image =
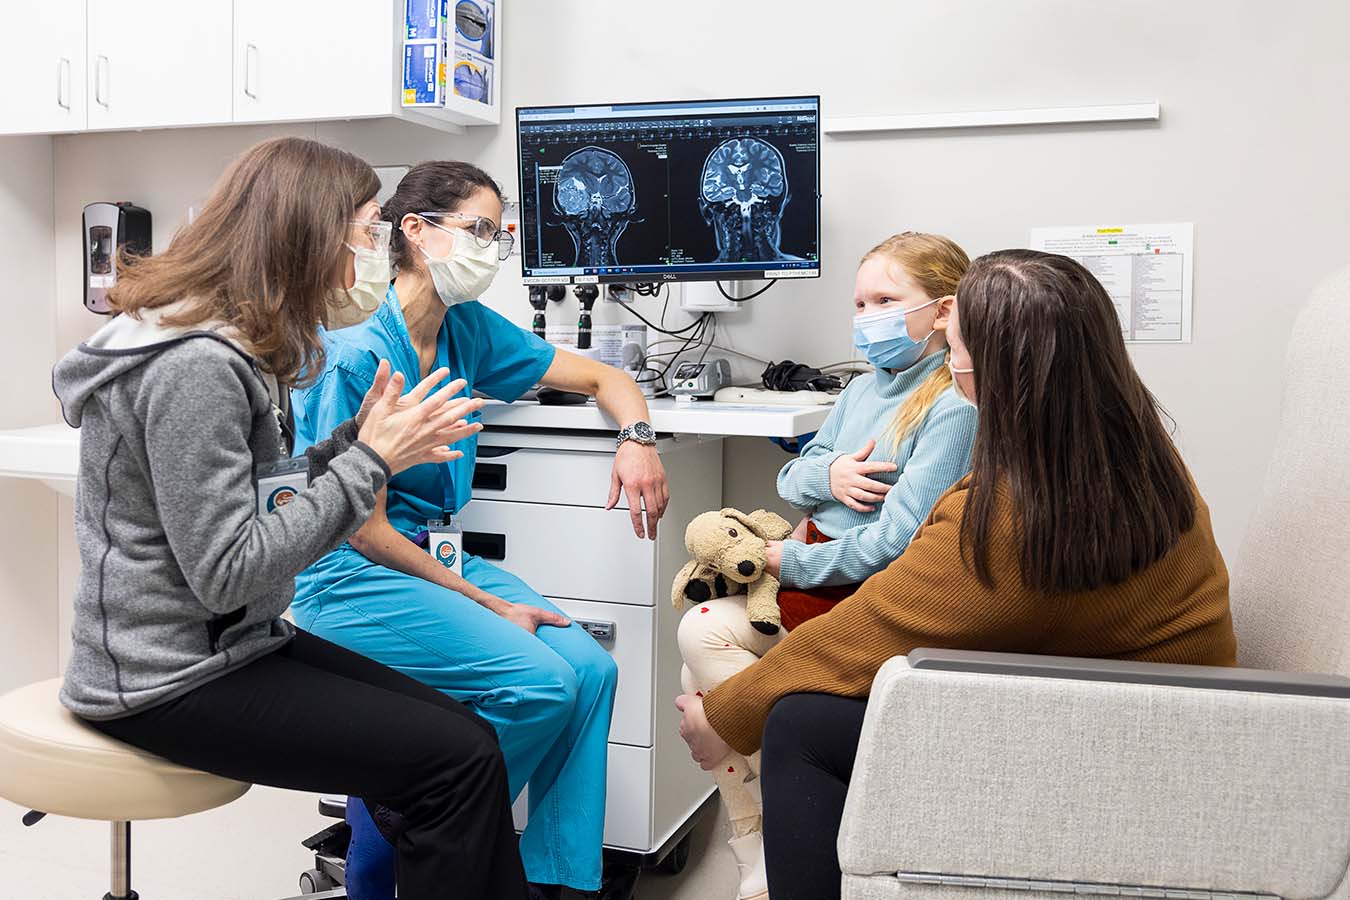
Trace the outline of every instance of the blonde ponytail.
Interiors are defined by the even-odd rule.
[[[885,257],[903,269],[933,299],[955,294],[957,285],[970,265],[969,257],[959,245],[944,236],[914,232],[903,232],[886,239],[863,256],[862,261],[877,257]],[[953,383],[948,367],[944,365],[930,373],[898,408],[885,433],[890,438],[890,451],[893,456],[907,437],[920,426],[937,400]]]

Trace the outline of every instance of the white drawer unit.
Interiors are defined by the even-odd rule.
[[[654,591],[656,551],[653,543],[636,539],[628,511],[544,504],[475,500],[466,507],[461,517],[465,552],[488,560],[514,573],[542,595],[623,604],[652,605]]]
[[[514,434],[491,429],[482,435],[472,502],[461,512],[466,551],[486,558],[518,576],[591,631],[619,666],[608,756],[607,801],[604,840],[607,847],[651,855],[673,838],[713,791],[712,780],[693,763],[678,733],[678,715],[672,704],[680,689],[680,658],[675,636],[681,614],[669,602],[669,584],[687,558],[683,533],[692,517],[721,504],[721,442],[665,438],[657,445],[670,485],[671,501],[654,541],[635,538],[627,509],[604,510],[613,460],[612,439],[563,433]],[[528,788],[514,806],[517,828],[527,822]]]
[[[652,656],[656,652],[655,641],[654,611],[651,607],[550,598],[567,616],[592,631],[609,630],[609,638],[597,637],[597,641],[615,660],[619,672],[610,735],[610,742],[650,748],[653,743],[652,717],[654,705]]]
[[[613,453],[593,452],[561,452],[555,450],[482,446],[479,451],[473,478],[473,498],[480,499],[595,507],[603,506],[610,489]],[[618,507],[627,509],[628,500],[621,494]]]

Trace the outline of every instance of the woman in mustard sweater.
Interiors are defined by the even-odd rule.
[[[710,769],[732,750],[748,755],[763,747],[764,842],[772,900],[839,897],[839,871],[835,843],[871,683],[885,660],[923,646],[1212,665],[1235,665],[1236,646],[1229,609],[1227,571],[1213,537],[1209,513],[1163,424],[1157,404],[1131,365],[1111,299],[1092,275],[1071,258],[1015,249],[980,257],[960,283],[948,331],[956,390],[980,408],[971,472],[939,501],[902,556],[828,612],[796,628],[768,655],[701,698],[681,696],[682,731],[700,765]]]

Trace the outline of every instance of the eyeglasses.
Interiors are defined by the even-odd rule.
[[[390,246],[392,227],[390,222],[378,219],[372,220],[360,220],[354,219],[349,221],[348,246],[355,248],[371,249],[379,253],[387,253]]]
[[[431,219],[457,219],[471,224],[464,226],[463,230],[470,231],[479,247],[487,248],[495,241],[498,245],[498,259],[503,262],[511,255],[516,237],[511,232],[500,229],[497,223],[490,218],[455,212],[425,212],[416,214],[438,228],[446,229]]]

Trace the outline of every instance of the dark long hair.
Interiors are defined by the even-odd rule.
[[[323,371],[322,345],[317,326],[324,321],[328,299],[336,283],[350,221],[356,210],[374,198],[379,188],[378,178],[368,163],[345,151],[305,138],[285,137],[260,142],[239,156],[216,183],[198,218],[178,231],[165,251],[152,257],[126,259],[108,299],[112,309],[135,316],[141,311],[188,298],[187,308],[164,320],[169,325],[192,326],[215,319],[237,328],[252,354],[283,384],[298,383],[301,372]]]
[[[1022,578],[1027,587],[1047,592],[1082,591],[1120,582],[1164,556],[1193,524],[1196,510],[1193,487],[1187,471],[1162,422],[1160,406],[1135,372],[1124,343],[1117,312],[1101,284],[1079,263],[1066,257],[1026,250],[1004,250],[978,258],[961,281],[957,291],[958,331],[972,358],[979,421],[961,537],[962,552],[971,547],[976,574],[990,586],[987,547],[999,489],[1009,491],[1020,541]]]
[[[416,164],[400,181],[394,193],[382,207],[383,218],[392,223],[391,256],[394,263],[400,270],[414,268],[417,263],[416,255],[401,231],[400,224],[405,215],[429,212],[457,212],[462,204],[479,189],[491,190],[502,200],[502,193],[498,184],[482,169],[469,163],[458,161],[433,161]]]

